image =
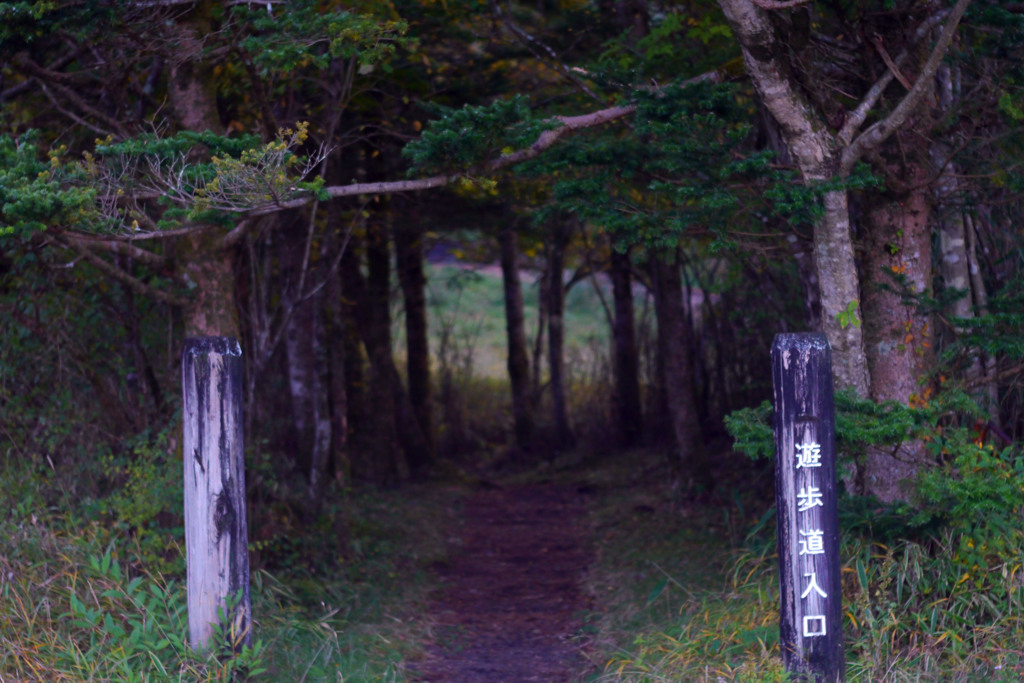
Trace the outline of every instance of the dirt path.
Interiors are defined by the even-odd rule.
[[[581,613],[587,602],[578,585],[589,560],[583,507],[574,486],[536,485],[487,490],[477,493],[465,505],[459,547],[453,547],[451,564],[437,570],[442,583],[431,607],[431,618],[436,621],[435,640],[425,659],[413,666],[412,680],[427,683],[516,683],[521,682],[568,683],[581,666],[579,630]]]

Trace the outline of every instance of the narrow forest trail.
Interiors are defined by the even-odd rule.
[[[435,640],[424,659],[414,664],[411,679],[423,683],[517,683],[521,682],[568,683],[583,665],[579,635],[582,612],[588,605],[580,584],[591,558],[584,506],[576,486],[542,484],[481,490],[465,502],[458,544],[452,550],[451,563],[436,570],[441,584],[430,605],[430,617],[435,623]]]

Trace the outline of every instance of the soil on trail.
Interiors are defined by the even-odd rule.
[[[512,683],[532,681],[567,683],[582,669],[580,617],[587,604],[579,585],[589,560],[583,505],[576,487],[546,484],[479,491],[465,503],[459,544],[452,549],[451,563],[437,569],[442,584],[430,608],[435,625],[435,640],[424,659],[413,666],[412,680],[428,683]]]

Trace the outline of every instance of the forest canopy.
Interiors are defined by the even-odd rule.
[[[1024,416],[1021,196],[1024,191],[1024,4],[998,0],[540,0],[534,3],[493,0],[266,0],[62,0],[0,2],[0,440],[34,466],[77,472],[59,484],[70,498],[120,508],[132,528],[176,528],[179,512],[138,507],[130,487],[151,484],[169,501],[177,491],[161,472],[180,447],[180,351],[188,336],[234,336],[244,349],[246,437],[258,473],[248,491],[270,529],[284,518],[315,520],[356,485],[430,480],[484,449],[527,463],[576,449],[660,448],[688,493],[712,491],[726,480],[719,455],[771,456],[768,349],[778,332],[823,331],[832,349],[846,493],[900,510],[914,532],[987,513],[997,525],[1019,526],[1020,493],[995,481],[1019,482]],[[492,294],[501,346],[486,372],[474,313],[460,307],[478,268],[501,272]],[[974,567],[994,567],[1012,551],[989,534],[991,552],[973,552]],[[586,289],[600,333],[574,317],[572,300]],[[160,459],[150,471],[140,452]]]

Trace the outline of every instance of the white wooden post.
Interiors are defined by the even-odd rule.
[[[182,360],[183,416],[184,506],[187,576],[187,601],[190,643],[194,650],[204,650],[211,646],[227,645],[236,650],[251,643],[251,615],[245,494],[242,404],[242,356],[238,341],[229,337],[186,338]],[[227,643],[210,643],[214,629],[221,622]]]

